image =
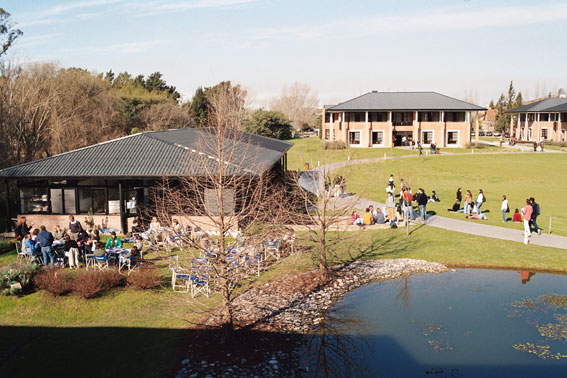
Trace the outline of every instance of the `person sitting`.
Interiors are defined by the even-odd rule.
[[[355,212],[354,211],[351,215],[352,224],[362,226],[363,224],[363,219]]]
[[[460,206],[460,202],[457,198],[451,209],[447,209],[447,211],[454,212],[461,212]]]
[[[141,235],[136,235],[135,239],[135,243],[134,244],[136,248],[140,251],[143,249],[144,241]]]
[[[375,223],[378,224],[385,224],[386,222],[384,214],[379,207],[376,210],[376,215],[374,219]]]
[[[122,246],[122,241],[116,236],[116,232],[113,231],[111,234],[111,238],[108,239],[106,243],[106,249],[119,248],[123,247]]]
[[[65,241],[64,248],[65,254],[68,258],[70,268],[79,268],[79,262],[78,258],[79,252],[79,248],[77,242],[78,241],[73,240],[72,241],[68,235],[65,236]]]
[[[136,261],[140,259],[140,253],[139,249],[135,246],[133,246],[130,250],[130,251],[123,256],[126,258],[132,258],[133,261]]]
[[[371,211],[370,213],[370,208],[366,208],[363,217],[363,224],[366,225],[372,225],[373,223],[373,219]]]
[[[136,234],[144,232],[144,230],[140,223],[138,219],[134,219],[131,230],[132,234]]]
[[[25,236],[25,247],[28,254],[34,257],[34,261],[38,256],[42,256],[42,255],[39,243],[35,240],[32,239],[32,235],[28,232]]]
[[[182,231],[183,229],[181,225],[177,219],[174,219],[173,222],[173,230],[176,234],[181,235],[182,235]]]
[[[96,243],[95,248],[93,254],[96,256],[104,256],[106,255],[106,251],[103,249],[103,245],[101,242],[97,242],[99,243]]]
[[[428,202],[440,202],[440,200],[436,192],[434,191],[432,191],[432,195],[431,196],[428,200]]]
[[[518,208],[516,208],[514,213],[513,216],[513,221],[516,223],[521,223],[522,221],[522,217],[520,212]]]
[[[483,220],[487,220],[487,218],[485,214],[483,213],[479,213],[481,214],[473,215],[467,215],[466,218],[468,219]]]
[[[53,233],[55,240],[63,240],[66,234],[65,233],[63,229],[61,229],[59,225],[56,225]]]

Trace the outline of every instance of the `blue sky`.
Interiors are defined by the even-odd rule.
[[[567,86],[567,49],[567,3],[559,1],[399,0],[395,1],[277,0],[166,0],[144,1],[122,0],[34,1],[4,0],[2,6],[24,34],[10,53],[17,61],[54,61],[65,67],[76,66],[100,72],[108,71],[147,74],[158,71],[186,97],[190,97],[197,87],[213,85],[222,80],[231,80],[245,86],[260,105],[287,85],[297,81],[309,84],[317,91],[322,104],[333,104],[373,90],[432,90],[460,98],[469,93],[483,104],[503,92],[512,79],[516,87],[533,97],[537,89],[549,91]]]

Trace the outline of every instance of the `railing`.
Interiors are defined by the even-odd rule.
[[[391,125],[396,126],[411,126],[413,125],[413,121],[395,121],[391,123],[393,124]]]
[[[555,232],[560,231],[564,234],[567,230],[567,218],[557,217],[551,217],[550,216],[549,221],[548,233],[551,234]]]

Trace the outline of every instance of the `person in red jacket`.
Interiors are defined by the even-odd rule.
[[[522,218],[519,209],[516,208],[514,213],[513,216],[513,221],[517,223],[521,223],[522,222]]]

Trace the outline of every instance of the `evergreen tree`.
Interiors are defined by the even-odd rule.
[[[24,34],[21,30],[13,28],[13,24],[10,20],[10,14],[2,8],[0,8],[0,57],[2,57],[12,45],[18,37]]]
[[[268,111],[261,109],[259,109],[250,116],[245,122],[245,131],[250,133],[278,139],[290,139],[292,134],[292,125],[290,120],[282,113],[278,111]]]
[[[495,107],[494,100],[493,102],[492,98],[489,104],[489,109],[494,109]]]

